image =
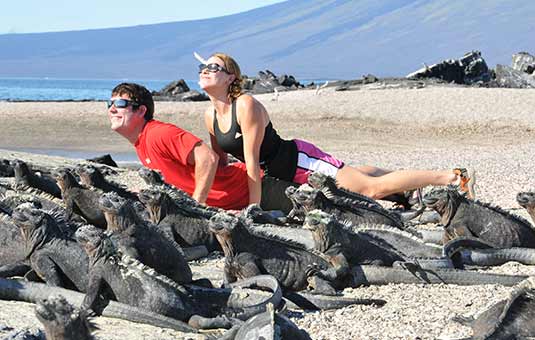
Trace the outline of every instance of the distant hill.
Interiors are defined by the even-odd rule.
[[[65,78],[196,79],[197,61],[191,56],[194,50],[205,56],[217,51],[227,52],[237,59],[246,75],[254,75],[260,70],[269,69],[278,74],[293,74],[299,79],[353,79],[369,73],[379,76],[402,76],[421,67],[423,63],[432,64],[450,58],[458,58],[468,51],[479,50],[491,68],[498,63],[510,65],[512,54],[521,51],[535,53],[535,0],[528,0],[292,0],[238,14],[217,18],[121,28],[47,33],[0,35],[0,77],[60,77]]]

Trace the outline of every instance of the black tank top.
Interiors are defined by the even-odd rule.
[[[292,141],[286,141],[281,138],[273,127],[270,121],[266,127],[264,133],[264,137],[260,149],[260,166],[271,176],[290,181],[292,181],[297,167],[297,145]],[[224,133],[220,130],[217,120],[217,114],[214,108],[213,128],[216,141],[223,151],[232,155],[244,163],[243,144],[243,138],[241,128],[237,122],[236,105],[236,101],[233,101],[231,112],[231,125],[229,131]]]

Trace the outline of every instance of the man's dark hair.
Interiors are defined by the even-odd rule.
[[[115,87],[112,91],[112,95],[119,95],[119,96],[124,94],[129,95],[130,99],[134,101],[140,105],[144,105],[147,109],[144,117],[146,121],[153,119],[154,109],[154,103],[153,98],[151,93],[148,89],[141,85],[133,83],[121,83]]]

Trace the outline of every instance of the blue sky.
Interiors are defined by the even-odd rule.
[[[60,0],[9,0],[3,1],[0,17],[0,34],[11,33],[25,33],[59,31],[130,26],[165,22],[191,20],[208,18],[233,14],[280,2],[284,0],[195,0],[191,1],[163,0],[136,1],[112,0],[88,0],[84,1]]]

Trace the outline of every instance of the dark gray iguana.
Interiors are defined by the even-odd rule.
[[[76,214],[80,215],[89,223],[94,225],[102,229],[106,229],[107,224],[103,213],[98,204],[98,200],[102,193],[101,191],[91,190],[80,185],[72,173],[67,169],[61,169],[56,172],[55,176],[58,184],[61,189],[63,201],[64,201],[68,218],[72,218]]]
[[[76,231],[76,238],[84,248],[91,260],[90,281],[87,294],[82,305],[82,310],[95,310],[98,295],[104,287],[108,287],[113,293],[117,301],[190,323],[196,327],[202,328],[223,324],[227,328],[234,324],[233,318],[244,320],[266,310],[267,303],[280,304],[282,293],[278,284],[273,277],[259,277],[246,282],[242,282],[230,289],[212,289],[193,286],[182,286],[142,264],[138,261],[122,253],[112,240],[103,231],[91,226],[85,226]],[[270,294],[240,290],[254,285],[272,290]]]
[[[438,212],[441,216],[441,223],[444,227],[444,243],[460,236],[466,236],[477,237],[499,248],[522,247],[535,248],[535,231],[528,221],[518,216],[513,215],[498,207],[478,201],[474,201],[466,198],[462,195],[453,187],[448,187],[444,188],[436,188],[425,195],[423,200],[426,206]]]
[[[42,279],[49,285],[71,288],[84,292],[86,289],[88,281],[88,259],[86,254],[75,241],[65,236],[54,217],[43,211],[29,206],[21,205],[14,210],[12,217],[15,224],[20,228],[26,247],[26,254],[32,268],[37,274]]]
[[[214,215],[213,209],[208,209],[197,204],[192,205],[190,201],[182,199],[178,197],[173,198],[172,192],[162,187],[152,187],[150,188],[141,190],[139,197],[148,210],[151,222],[158,226],[161,230],[171,235],[178,244],[183,247],[189,247],[203,245],[210,251],[222,249],[214,235],[209,229],[209,218]]]
[[[313,172],[308,178],[308,184],[314,188],[323,192],[326,196],[328,198],[334,201],[338,204],[345,204],[345,198],[350,199],[346,202],[357,201],[362,201],[383,207],[377,201],[369,197],[343,188],[339,186],[335,178],[332,177],[319,172]],[[395,203],[400,206],[405,210],[410,210],[414,204],[408,194],[412,194],[412,190],[405,193],[399,193],[386,196],[382,200],[390,201]]]
[[[375,204],[371,204],[363,201],[354,201],[350,204],[337,204],[329,199],[320,191],[305,184],[297,188],[289,187],[286,191],[286,193],[295,206],[290,215],[295,218],[296,217],[300,220],[304,220],[304,215],[308,212],[317,209],[322,210],[335,216],[336,219],[345,223],[351,223],[355,225],[366,223],[381,224],[390,225],[400,229],[404,229],[403,224],[398,216]]]
[[[128,190],[123,186],[111,181],[107,180],[100,170],[96,166],[89,164],[79,164],[76,168],[76,173],[80,176],[80,180],[81,184],[87,187],[94,187],[99,189],[105,192],[115,192],[122,197],[135,201],[138,200],[138,195]]]
[[[392,266],[397,263],[410,263],[418,268],[419,259],[407,256],[399,249],[393,247],[391,243],[385,241],[381,238],[369,233],[363,232],[340,223],[331,215],[320,210],[313,210],[307,214],[303,228],[311,231],[315,242],[315,250],[326,255],[333,267],[315,272],[320,277],[330,281],[344,278],[351,274],[351,267],[358,265]],[[448,258],[441,260],[438,256],[434,258],[425,258],[426,266],[446,267],[451,269],[452,265]],[[434,252],[427,254],[433,256]]]
[[[257,233],[242,220],[228,213],[219,213],[210,219],[210,228],[215,234],[223,249],[225,256],[224,281],[228,283],[241,279],[264,274],[272,275],[278,280],[285,292],[285,296],[302,308],[319,309],[325,309],[340,308],[352,304],[372,304],[383,305],[384,301],[373,299],[348,299],[338,296],[326,297],[321,295],[298,292],[308,289],[310,284],[316,293],[322,293],[333,294],[334,290],[330,283],[317,277],[309,278],[308,271],[315,268],[326,269],[330,266],[328,261],[320,255],[306,249],[305,245],[285,239],[281,236],[267,235],[261,232]]]
[[[123,252],[149,266],[179,283],[187,283],[192,281],[192,273],[190,268],[179,245],[172,238],[172,236],[166,235],[156,226],[148,222],[141,219],[137,214],[130,201],[112,192],[103,194],[98,203],[100,207],[104,212],[107,221],[108,229],[113,235],[113,239],[117,242]]]
[[[43,300],[48,298],[53,295],[62,295],[71,305],[80,306],[85,298],[85,294],[70,290],[58,287],[49,286],[43,283],[29,282],[21,280],[7,279],[0,278],[0,299],[5,300],[9,300],[22,301],[36,304]],[[189,326],[183,322],[158,314],[114,301],[110,301],[102,311],[102,316],[117,318],[140,323],[144,323],[160,327],[170,328],[184,332],[198,332],[194,328]]]
[[[467,326],[472,327],[472,340],[530,339],[535,338],[535,285],[534,278],[530,277],[516,286],[507,299],[498,302],[492,305],[482,312],[476,317],[455,316],[453,320]]]
[[[37,176],[24,161],[20,160],[14,160],[13,165],[15,177],[15,187],[33,187],[50,194],[57,198],[61,198],[61,191],[59,187],[53,179],[49,177],[45,176]]]

